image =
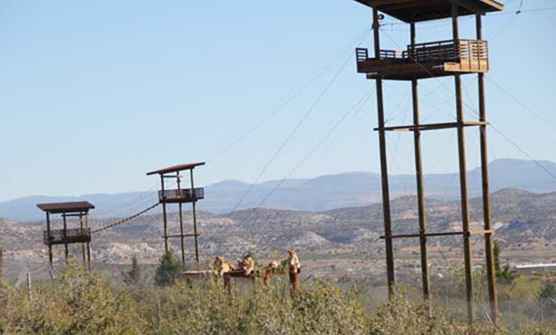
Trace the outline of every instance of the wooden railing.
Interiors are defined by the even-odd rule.
[[[380,50],[380,58],[383,59],[392,59],[401,58],[399,57],[401,53],[396,50],[386,50],[382,49],[384,50]]]
[[[410,45],[404,53],[403,57],[408,58],[418,63],[445,62],[454,61],[452,62],[477,61],[488,61],[488,47],[486,41],[478,40],[448,40],[443,41],[415,44],[414,46]]]
[[[357,63],[360,63],[365,61],[369,58],[368,55],[368,49],[364,48],[356,48],[356,57]]]
[[[204,188],[196,188],[192,191],[191,189],[179,189],[181,190],[175,189],[171,190],[159,191],[159,200],[162,202],[190,202],[195,200],[199,200],[204,198]]]
[[[381,50],[378,59],[382,59],[386,60],[390,59],[405,60],[421,63],[452,62],[464,62],[473,63],[488,62],[488,45],[486,41],[480,40],[446,40],[442,41],[414,44],[416,45],[408,45],[407,50],[402,53],[392,50]],[[368,58],[368,49],[356,48],[356,53],[357,63],[366,62]]]
[[[56,230],[50,230],[50,235],[46,229],[43,233],[43,239],[45,244],[60,244],[64,243],[89,242],[91,239],[91,232],[90,228],[75,228],[73,229],[66,229],[64,233],[64,229]]]

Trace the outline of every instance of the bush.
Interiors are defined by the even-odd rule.
[[[366,294],[355,290],[343,290],[331,284],[317,281],[304,283],[304,289],[290,297],[287,280],[276,278],[271,287],[253,286],[247,281],[245,287],[236,282],[230,295],[220,281],[207,280],[189,283],[178,280],[172,285],[149,287],[132,287],[124,286],[117,289],[98,274],[85,272],[82,268],[71,265],[55,281],[43,283],[36,281],[30,301],[26,289],[13,288],[6,285],[0,286],[0,333],[11,334],[126,334],[254,335],[263,334],[287,335],[324,334],[415,335],[430,334],[434,335],[463,334],[476,335],[497,334],[549,335],[554,334],[554,324],[531,323],[519,329],[520,324],[513,327],[511,332],[483,323],[470,330],[462,321],[454,320],[436,306],[432,318],[428,315],[426,305],[413,302],[404,295],[399,295],[389,302],[370,312],[361,301]],[[544,294],[550,296],[553,289],[547,287]]]
[[[142,334],[143,323],[136,311],[135,303],[129,298],[125,292],[114,292],[108,283],[97,274],[88,272],[77,266],[69,265],[59,279],[50,285],[37,286],[32,292],[32,301],[25,290],[13,290],[10,294],[6,310],[6,333],[11,334],[132,334]]]
[[[159,265],[156,271],[155,278],[154,278],[156,286],[166,286],[174,284],[177,276],[182,270],[182,266],[178,260],[171,251],[167,251],[160,259]]]
[[[538,301],[540,304],[542,309],[551,316],[556,314],[556,285],[551,283],[546,283],[539,292],[538,297]]]
[[[123,273],[124,281],[127,285],[129,285],[133,286],[138,285],[141,283],[142,277],[141,269],[139,265],[137,257],[134,255],[132,259],[132,262],[130,271],[128,272]]]

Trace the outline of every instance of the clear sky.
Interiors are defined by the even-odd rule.
[[[370,130],[377,125],[373,83],[355,72],[354,46],[369,44],[370,10],[350,0],[224,1],[123,1],[3,0],[0,5],[0,150],[0,201],[33,194],[72,195],[153,189],[158,181],[144,172],[173,163],[206,160],[208,164],[197,172],[202,184],[232,179],[250,182],[291,177],[307,177],[350,171],[378,171],[377,135]],[[513,15],[521,1],[506,1],[508,9],[503,15],[488,16],[484,21],[492,65],[487,81],[488,112],[493,125],[535,159],[556,160],[555,65],[556,10],[526,10],[554,7],[554,0],[525,0],[522,15]],[[421,84],[423,121],[449,121],[454,116],[453,79],[427,80]],[[456,171],[455,132],[449,131],[424,138],[425,173]],[[387,118],[392,125],[410,121],[409,84],[386,84]],[[412,169],[412,143],[409,135],[390,135],[391,173],[409,173]],[[387,17],[383,29],[383,48],[399,48],[408,43],[408,28]],[[490,131],[491,158],[528,158],[497,132]],[[418,40],[423,42],[450,38],[450,23],[442,21],[418,25]],[[464,79],[467,117],[474,117],[476,86],[474,76]],[[470,168],[477,165],[478,134],[468,131]],[[464,37],[473,38],[471,18],[461,19]],[[362,99],[361,109],[349,112]]]

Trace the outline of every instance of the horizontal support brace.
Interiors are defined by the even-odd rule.
[[[425,233],[424,236],[426,237],[447,236],[459,235],[463,235],[463,232],[446,232],[442,233]],[[416,238],[421,237],[421,234],[417,233],[418,234],[407,234],[391,235],[392,240],[393,239],[398,238]],[[387,237],[385,236],[380,236],[381,239],[385,239]]]
[[[461,231],[456,231],[458,232],[451,232],[429,233],[425,233],[424,236],[427,237],[451,236],[453,236],[464,235],[465,233]],[[400,238],[417,238],[421,237],[421,234],[417,233],[415,234],[404,234],[392,235],[389,237],[393,239]],[[475,232],[471,232],[471,231],[467,234],[471,235],[492,235],[494,232],[491,230],[485,230],[483,231]],[[380,236],[380,239],[384,239],[387,237],[383,235],[384,236]]]
[[[485,126],[489,124],[487,122],[473,121],[467,121],[462,123],[458,122],[438,123],[430,124],[412,125],[396,126],[380,128],[374,128],[375,131],[406,131],[410,132],[415,131],[422,131],[433,130],[454,128],[474,126]]]
[[[62,214],[62,217],[81,217],[86,216],[86,213],[81,213],[77,214]]]
[[[191,237],[200,236],[199,232],[198,234],[190,233],[192,234],[187,234],[179,235],[181,234],[173,235],[168,235],[167,238],[176,238],[187,237]],[[163,236],[162,236],[163,238],[165,237]]]
[[[89,243],[91,242],[90,238],[89,240],[73,241],[57,241],[55,242],[43,241],[45,246],[63,245],[67,243],[68,245],[73,244],[84,244]]]

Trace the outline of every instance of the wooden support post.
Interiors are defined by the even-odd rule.
[[[91,251],[90,242],[87,242],[86,245],[87,263],[87,270],[90,271],[92,270],[91,263]],[[88,222],[88,215],[85,215],[85,226],[88,230],[90,228]]]
[[[393,246],[391,235],[391,224],[390,201],[388,175],[387,153],[386,146],[386,135],[384,129],[385,124],[384,117],[383,86],[382,78],[376,78],[376,90],[377,102],[378,118],[379,138],[381,173],[382,194],[384,222],[387,276],[389,297],[392,298],[394,293],[395,277],[394,267]],[[380,58],[380,53],[379,14],[377,9],[373,7],[373,22],[374,44],[374,49],[375,57]]]
[[[456,98],[457,120],[460,125],[457,129],[459,162],[460,192],[463,237],[464,257],[464,265],[466,289],[467,312],[469,325],[473,322],[472,280],[471,256],[469,226],[468,200],[466,158],[465,134],[463,125],[464,116],[462,90],[460,74],[454,75],[455,81]],[[453,40],[459,40],[458,13],[458,6],[452,2],[452,18]]]
[[[87,262],[87,267],[88,271],[90,271],[92,270],[91,261],[91,251],[90,242],[87,242],[86,244]]]
[[[426,214],[424,194],[424,187],[422,163],[421,152],[421,141],[420,132],[418,129],[420,122],[419,111],[418,88],[418,80],[413,78],[412,83],[413,120],[413,123],[416,128],[414,132],[414,145],[415,159],[416,179],[417,191],[418,213],[419,224],[420,244],[421,267],[422,281],[422,287],[423,295],[428,311],[429,315],[431,315],[430,304],[429,305],[430,290],[427,249],[426,222]],[[416,42],[416,34],[415,23],[411,23],[410,25],[411,43],[413,49]]]
[[[26,283],[28,294],[28,298],[31,302],[32,298],[32,285],[31,272],[27,272],[27,276]]]
[[[182,202],[179,202],[178,205],[179,214],[180,236],[181,258],[182,256],[182,266],[185,267],[185,256],[184,239],[183,218],[183,209]],[[181,190],[181,180],[180,175],[178,170],[177,175],[177,182],[178,194]]]
[[[52,245],[50,241],[51,231],[50,215],[47,211],[46,215],[47,233],[48,251],[49,255],[49,259],[50,267],[54,266],[53,265],[53,258]]]
[[[66,263],[67,263],[69,255],[69,251],[67,237],[67,220],[65,214],[66,213],[62,214],[63,222],[63,235],[65,251],[65,259]]]
[[[82,259],[84,268],[87,268],[87,262],[86,255],[85,244],[83,243],[81,243],[81,247]],[[79,215],[80,229],[81,230],[80,234],[82,235],[84,234],[84,230],[83,213],[80,213]]]
[[[486,123],[480,127],[480,140],[481,162],[482,186],[483,213],[484,231],[491,231],[490,197],[489,190],[488,157],[486,117],[485,89],[484,86],[484,74],[479,72],[478,77],[479,105],[479,121]],[[498,308],[496,290],[496,280],[495,275],[493,251],[492,234],[484,234],[487,279],[490,308],[490,316],[494,323],[497,324]],[[481,13],[476,13],[476,32],[477,40],[482,40],[482,28]]]
[[[190,178],[192,197],[193,198],[192,205],[193,227],[194,231],[194,235],[195,255],[196,263],[199,264],[198,240],[197,222],[196,213],[196,204],[197,200],[196,198],[194,181],[193,172],[193,167],[190,171]]]
[[[163,217],[163,231],[164,241],[165,253],[169,252],[168,240],[167,219],[167,215],[165,197],[165,187],[164,178],[163,174],[160,174],[161,182],[162,201]]]
[[[0,281],[2,280],[3,276],[3,262],[4,250],[0,245]]]

